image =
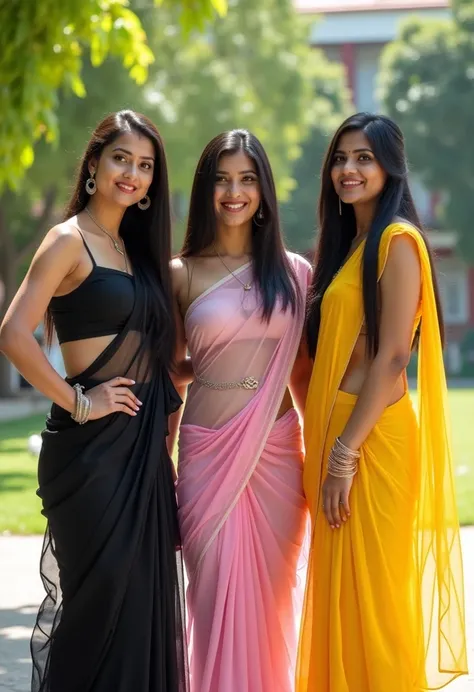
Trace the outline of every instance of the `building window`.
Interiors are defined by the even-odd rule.
[[[468,279],[466,270],[460,266],[457,270],[453,268],[445,269],[442,267],[439,272],[439,281],[440,293],[446,325],[461,325],[467,323],[469,316]]]

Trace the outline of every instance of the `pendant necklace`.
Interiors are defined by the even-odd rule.
[[[94,223],[111,241],[115,249],[118,253],[124,257],[125,265],[126,272],[128,273],[128,266],[127,259],[125,253],[124,244],[122,239],[122,249],[117,240],[113,237],[111,233],[106,230],[97,220],[86,205],[85,210],[86,212]]]
[[[252,289],[252,284],[250,283],[245,283],[240,279],[238,275],[236,275],[232,269],[230,269],[221,256],[216,247],[215,251],[218,257],[223,265],[227,270],[242,286],[244,290],[244,291],[248,291]]]

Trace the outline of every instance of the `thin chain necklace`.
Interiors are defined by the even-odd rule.
[[[118,242],[97,220],[86,205],[85,210],[91,219],[102,232],[109,237],[110,241],[111,240],[115,250],[124,257],[125,267],[126,272],[128,272],[128,266],[123,240],[122,241],[122,249]]]
[[[245,291],[249,291],[252,287],[252,283],[244,283],[235,272],[230,269],[223,259],[219,252],[218,251],[216,247],[215,251],[218,257],[223,265],[227,270],[242,286],[244,290]],[[244,266],[246,265],[241,265]]]

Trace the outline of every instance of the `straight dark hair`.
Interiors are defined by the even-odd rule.
[[[257,221],[254,216],[252,228],[252,256],[253,274],[262,296],[262,318],[269,321],[278,297],[285,311],[289,305],[295,314],[299,293],[295,273],[287,257],[281,231],[277,198],[274,180],[269,160],[262,145],[255,135],[243,129],[235,129],[218,135],[205,148],[198,163],[193,183],[186,234],[181,252],[182,257],[194,256],[211,247],[215,242],[217,231],[216,218],[213,200],[219,161],[223,155],[231,155],[243,151],[255,164],[260,184],[263,219]]]
[[[140,210],[136,204],[126,209],[119,230],[132,264],[134,274],[140,277],[149,295],[149,313],[152,317],[149,327],[152,331],[152,347],[154,354],[168,366],[172,363],[175,340],[175,325],[173,316],[170,268],[171,250],[171,225],[168,177],[166,159],[162,139],[153,123],[145,116],[130,110],[122,110],[106,117],[95,129],[80,162],[77,178],[71,198],[65,210],[64,220],[71,218],[85,209],[90,198],[85,186],[87,180],[90,176],[88,165],[92,159],[99,160],[104,148],[112,143],[122,134],[133,132],[150,140],[154,146],[155,158],[153,177],[148,193],[151,203],[147,210]],[[53,325],[49,311],[46,317],[46,334],[50,344]]]
[[[377,353],[379,344],[378,297],[377,285],[378,255],[382,233],[398,216],[416,228],[424,240],[430,259],[441,339],[444,344],[444,326],[438,286],[431,252],[409,188],[408,179],[408,169],[403,134],[395,122],[385,116],[367,113],[358,113],[345,120],[335,134],[330,144],[322,166],[319,205],[319,240],[315,261],[316,266],[308,303],[307,332],[309,353],[314,357],[316,350],[321,314],[321,303],[326,290],[348,255],[351,244],[356,235],[356,221],[353,205],[342,204],[342,214],[339,213],[339,200],[331,178],[331,171],[334,164],[334,156],[342,135],[351,131],[362,131],[367,138],[376,159],[387,174],[385,186],[378,200],[373,221],[366,240],[363,257],[363,298],[367,337],[367,352],[372,358]]]

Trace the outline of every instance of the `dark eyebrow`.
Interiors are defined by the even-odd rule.
[[[369,148],[360,148],[362,149],[358,149],[354,150],[354,153],[361,153],[366,152],[373,153],[371,149]],[[346,152],[342,150],[337,150],[336,149],[335,154],[345,154]]]
[[[132,156],[133,156],[133,153],[121,147],[117,147],[112,150],[114,151],[121,151],[126,154]],[[146,159],[154,161],[154,157],[148,156],[143,156],[139,157],[142,159]]]
[[[241,171],[240,170],[239,175],[247,174],[251,173],[257,175],[257,173],[255,170],[251,169],[247,170]],[[220,170],[218,170],[217,173],[219,174],[223,174],[228,175],[229,173],[228,171]]]

